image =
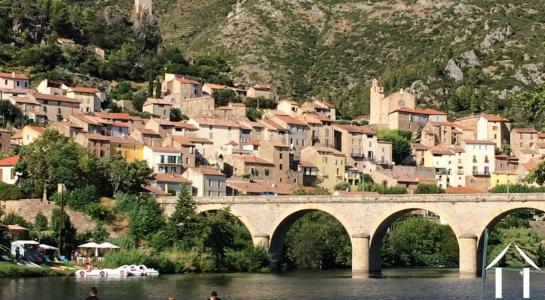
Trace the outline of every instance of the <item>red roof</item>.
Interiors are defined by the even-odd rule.
[[[269,119],[264,119],[260,121],[267,126],[277,130],[288,130],[285,127]]]
[[[190,146],[194,145],[192,141],[188,138],[184,136],[173,135],[172,138],[173,141],[179,144],[183,145]]]
[[[239,144],[233,140],[232,140],[229,142],[225,144],[228,145],[236,146]]]
[[[18,156],[20,155],[15,155],[17,156],[13,156],[5,158],[0,160],[0,166],[15,166],[18,162],[20,157]]]
[[[358,133],[371,135],[375,135],[375,134],[374,130],[366,126],[362,126],[348,125],[335,124],[334,127],[339,128],[343,130],[347,131],[351,133]]]
[[[287,124],[294,125],[305,126],[308,124],[304,121],[287,115],[276,115],[272,118],[280,120],[285,123]]]
[[[492,115],[488,114],[481,116],[487,120],[487,121],[494,122],[501,122],[507,120],[502,117],[498,115]]]
[[[393,111],[390,113],[397,112],[403,112],[416,114],[433,115],[447,115],[447,113],[433,109],[429,108],[423,109],[415,109],[404,107]]]
[[[231,127],[240,128],[240,124],[234,121],[226,119],[212,118],[200,117],[196,117],[192,119],[194,120],[200,125],[210,126],[214,126]]]
[[[176,80],[179,82],[183,84],[199,84],[201,83],[197,81],[186,77],[184,76],[182,76],[178,77],[177,75]]]
[[[161,182],[170,182],[186,184],[191,184],[191,181],[180,175],[163,173],[156,173],[153,175],[156,181]]]
[[[236,155],[238,156],[234,156],[234,158],[239,159],[245,162],[246,163],[252,164],[267,165],[274,165],[274,164],[266,160],[256,156]]]
[[[154,135],[159,136],[161,135],[157,132],[151,129],[143,128],[138,128],[140,129],[135,129],[141,132],[142,134],[147,135]]]
[[[4,72],[0,72],[0,78],[6,78],[15,79],[26,80],[30,79],[28,77],[22,74]]]
[[[301,161],[300,159],[299,164],[301,167],[312,168],[317,168],[317,166],[311,162],[302,160]]]
[[[198,168],[194,168],[194,170],[204,175],[222,176],[226,176],[225,174],[218,170],[210,167],[200,167]]]
[[[445,155],[450,155],[454,154],[454,152],[446,146],[442,145],[438,145],[431,148],[430,151],[432,154]]]
[[[26,126],[24,126],[35,131],[40,132],[38,133],[43,133],[46,129],[43,127],[28,125]]]
[[[67,97],[59,95],[51,95],[38,93],[35,93],[30,96],[37,100],[55,101],[73,103],[80,103],[80,100]]]
[[[488,140],[464,140],[464,143],[467,144],[480,144],[493,145],[497,144],[495,142]]]
[[[91,94],[95,94],[100,92],[101,91],[96,88],[92,87],[72,87],[68,89],[69,93],[71,91],[77,93]]]
[[[155,152],[172,153],[178,153],[181,151],[177,149],[172,147],[168,147],[150,146],[146,146]]]
[[[516,128],[512,130],[512,132],[521,133],[529,133],[531,134],[538,133],[538,131],[536,129],[532,128]]]

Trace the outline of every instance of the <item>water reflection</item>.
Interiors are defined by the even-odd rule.
[[[370,277],[363,274],[353,274],[348,270],[333,271],[293,272],[281,274],[205,274],[163,275],[156,277],[135,277],[124,279],[99,279],[50,278],[0,279],[0,299],[84,299],[90,286],[98,286],[100,298],[112,300],[129,299],[165,299],[168,294],[176,295],[176,299],[204,299],[213,290],[218,290],[223,299],[328,299],[478,299],[480,287],[480,279],[460,279],[456,269],[445,270],[385,269],[379,278]],[[504,299],[522,299],[522,280],[518,273],[509,272],[504,275]],[[545,294],[545,274],[532,273],[531,279],[532,289],[532,299],[542,299]],[[486,299],[493,299],[494,287],[493,274],[489,274],[486,284]]]

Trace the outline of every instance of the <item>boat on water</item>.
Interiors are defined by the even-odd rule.
[[[155,276],[159,275],[159,272],[153,268],[149,268],[144,265],[124,265],[114,269],[80,269],[75,272],[76,277],[82,278],[89,277],[108,277],[119,278],[131,276]]]

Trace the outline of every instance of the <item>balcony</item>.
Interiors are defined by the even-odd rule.
[[[364,154],[362,153],[364,152],[358,151],[360,152],[356,151],[354,151],[350,153],[351,157],[356,158],[365,158]]]
[[[490,176],[490,172],[487,170],[481,171],[477,170],[473,170],[472,174],[474,175],[472,176],[486,176],[484,177]]]

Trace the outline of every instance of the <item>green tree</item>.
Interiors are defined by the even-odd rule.
[[[387,141],[392,142],[392,158],[395,163],[399,165],[411,154],[410,139],[402,132],[393,130],[391,131],[379,131],[378,134],[379,139],[382,139]]]
[[[170,115],[169,120],[174,122],[181,121],[187,118],[184,116],[179,108],[171,108],[170,113]]]
[[[49,191],[56,188],[58,183],[63,183],[69,188],[73,187],[78,181],[82,173],[79,164],[78,150],[76,144],[55,130],[51,129],[46,129],[42,135],[29,145],[22,148],[20,152],[21,158],[16,166],[16,170],[21,174],[18,179],[22,187],[28,191],[35,193],[41,191],[43,200],[47,200]]]
[[[32,225],[30,222],[26,221],[26,219],[19,215],[15,213],[7,213],[9,214],[5,215],[2,221],[5,225],[19,225],[28,229],[32,229]]]
[[[261,119],[262,117],[262,111],[252,107],[250,107],[247,109],[246,116],[247,118],[253,121],[257,121]]]
[[[137,201],[129,212],[129,231],[131,235],[139,239],[143,239],[165,227],[165,220],[154,199],[143,197]]]
[[[147,165],[145,161],[126,162],[121,156],[117,156],[111,159],[108,170],[109,178],[114,194],[118,192],[134,192],[140,190],[141,186],[148,184],[151,179],[152,170]]]
[[[419,183],[414,193],[417,194],[440,194],[444,193],[444,190],[440,187],[434,184],[427,184]]]
[[[196,205],[191,195],[186,189],[182,189],[179,196],[173,213],[168,220],[168,232],[172,235],[174,239],[180,243],[183,248],[188,249],[192,242],[193,237],[196,233],[199,226],[199,220],[196,213]]]
[[[156,78],[155,89],[155,98],[157,98],[158,99],[162,97],[161,86],[161,82],[159,77]]]
[[[526,178],[527,181],[531,183],[535,182],[540,185],[542,185],[545,181],[545,161],[542,161],[535,167],[530,171]]]
[[[223,106],[227,105],[230,102],[234,103],[237,102],[241,102],[241,99],[237,96],[235,92],[229,89],[224,89],[222,90],[215,90],[212,94],[213,99],[214,97],[215,105],[216,107]]]
[[[1,126],[5,127],[8,125],[19,125],[23,123],[24,119],[23,112],[9,101],[4,100],[0,100],[0,122]]]
[[[66,212],[61,213],[61,210],[55,207],[52,212],[51,219],[50,223],[52,232],[51,236],[56,243],[62,235],[63,246],[60,250],[61,253],[66,254],[71,252],[71,250],[75,248],[76,238],[76,231],[71,222],[70,218]]]
[[[393,228],[384,239],[382,250],[383,263],[387,266],[419,266],[432,267],[447,266],[452,267],[458,265],[458,246],[456,237],[448,225],[442,225],[417,217],[406,217],[395,222],[391,227]]]
[[[40,211],[36,214],[34,221],[34,230],[38,232],[42,232],[47,230],[48,228],[48,221],[44,214]]]
[[[545,124],[545,84],[543,84],[533,90],[524,89],[513,96],[513,112],[515,116],[519,119],[526,125],[530,125],[540,127]]]
[[[345,229],[334,217],[322,212],[311,212],[301,217],[291,226],[286,235],[286,250],[284,254],[283,260],[288,268],[311,269],[323,269],[349,266],[351,261],[351,248],[350,239]]]

